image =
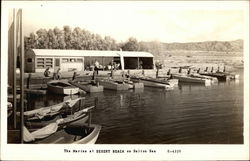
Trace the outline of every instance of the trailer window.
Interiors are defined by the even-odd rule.
[[[62,61],[64,63],[69,61],[69,59],[67,58],[63,58]]]
[[[45,68],[45,59],[43,58],[37,58],[37,68]]]
[[[73,58],[71,58],[70,61],[70,62],[74,63],[72,62],[76,62],[77,61]]]
[[[37,65],[36,63],[37,68],[44,68],[51,67],[52,69],[53,65],[53,59],[51,58],[37,58]]]
[[[83,62],[83,59],[77,59],[77,62]]]
[[[47,67],[51,67],[52,69],[53,65],[53,59],[51,58],[46,58],[45,61],[46,59],[45,64],[46,69]]]

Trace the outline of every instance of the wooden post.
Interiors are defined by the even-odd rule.
[[[211,73],[213,73],[213,69],[214,70],[212,66],[211,71]]]
[[[113,78],[113,60],[112,58],[111,67],[111,78]]]
[[[224,66],[223,72],[226,72],[226,66]]]
[[[157,68],[156,73],[156,78],[158,78],[159,70],[159,68]]]
[[[20,79],[21,95],[21,111],[20,113],[21,119],[20,123],[21,122],[20,126],[21,136],[21,143],[23,143],[23,135],[24,119],[24,39],[23,34],[22,17],[22,9],[19,9],[20,23],[20,38],[21,42],[20,45],[21,49],[20,58]]]
[[[13,86],[12,90],[13,96],[13,113],[14,119],[13,118],[14,123],[13,121],[14,125],[14,129],[16,129],[16,109],[17,111],[16,106],[17,103],[16,99],[17,101],[16,96],[16,67],[17,59],[16,61],[17,57],[16,44],[16,12],[14,8],[13,11],[13,29],[14,27],[13,31],[14,33],[13,42],[14,40],[13,45],[14,43],[13,47],[14,45],[13,58]]]
[[[104,72],[104,57],[102,57],[102,69]]]
[[[217,72],[220,72],[220,67],[218,66]]]
[[[137,67],[139,70],[139,64],[140,66],[139,61],[139,56],[137,59]]]
[[[27,89],[29,89],[30,82],[31,78],[31,73],[29,73],[27,80]],[[44,83],[44,80],[43,81]]]
[[[77,72],[74,72],[73,75],[72,80],[75,80],[76,78]]]
[[[205,72],[209,71],[208,70],[208,67],[206,67]]]

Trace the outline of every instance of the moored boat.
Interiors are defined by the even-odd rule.
[[[93,84],[90,83],[92,82],[84,81],[69,81],[70,85],[71,83],[72,85],[77,87],[89,93],[99,92],[103,92],[103,86],[98,84],[98,83],[93,85]]]
[[[77,123],[81,123],[83,124],[87,121],[89,117],[88,118],[88,113],[90,109],[94,108],[94,106],[90,106],[92,107],[85,108],[83,109],[68,115],[64,116],[64,114],[56,116],[56,117],[50,120],[36,120],[26,121],[25,123],[26,127],[31,128],[40,128],[45,126],[51,123],[55,122],[57,123],[59,127],[63,127],[69,124],[77,122]]]
[[[141,82],[134,82],[129,79],[123,79],[125,78],[117,79],[119,78],[115,79],[110,79],[113,81],[118,83],[127,85],[129,89],[137,89],[144,88],[144,84]]]
[[[130,79],[135,82],[142,82],[144,85],[146,87],[159,88],[167,90],[172,90],[174,87],[174,85],[170,84],[171,83],[165,81],[159,80],[153,78],[145,77],[131,76]]]
[[[215,77],[211,76],[203,75],[196,73],[191,73],[193,74],[189,74],[193,77],[202,78],[203,79],[207,79],[211,80],[211,83],[218,83],[218,79]]]
[[[70,95],[77,94],[79,92],[79,88],[77,87],[75,87],[70,84],[69,84],[67,80],[53,80],[47,83],[47,87],[48,85],[47,89],[52,92],[58,94]]]
[[[52,123],[41,129],[30,129],[28,130],[25,126],[24,129],[24,142],[27,144],[93,144],[97,141],[99,134],[101,130],[101,126],[100,125],[92,124],[91,125],[85,124],[70,124],[65,127],[58,130],[57,124],[56,123]],[[8,130],[8,143],[14,143],[18,142],[19,139],[20,141],[20,130]]]
[[[191,83],[195,83],[204,84],[206,86],[211,85],[211,81],[210,79],[206,79],[192,76],[193,75],[179,74],[172,74],[172,78],[180,80],[178,81],[180,82]]]
[[[131,87],[127,84],[125,83],[119,83],[113,80],[109,79],[103,79],[99,81],[100,85],[102,85],[105,89],[116,90],[127,90]]]
[[[216,73],[208,72],[204,72],[202,73],[198,73],[201,75],[215,77],[219,80],[217,81],[226,81],[230,79],[230,76],[222,73]]]
[[[45,107],[40,108],[24,112],[24,116],[26,117],[28,121],[33,120],[42,120],[40,119],[51,117],[56,115],[60,113],[60,110],[64,107],[71,108],[78,102],[86,98],[82,97],[81,98],[73,99],[74,100],[70,99],[65,101],[51,106]],[[19,115],[20,115],[20,113],[16,113]]]

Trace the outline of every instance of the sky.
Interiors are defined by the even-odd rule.
[[[242,3],[224,2],[211,1],[204,3],[199,3],[196,1],[191,1],[183,3],[173,3],[160,1],[156,2],[121,2],[119,3],[110,1],[108,2],[82,2],[72,3],[68,2],[60,3],[51,3],[47,2],[29,5],[23,9],[24,25],[24,33],[26,36],[33,32],[35,32],[41,28],[49,29],[57,26],[61,29],[66,25],[70,26],[71,28],[78,27],[103,36],[110,36],[118,41],[125,41],[130,37],[134,37],[139,41],[183,42],[189,42],[212,41],[216,40],[221,41],[227,41],[239,39],[244,39],[244,12]]]

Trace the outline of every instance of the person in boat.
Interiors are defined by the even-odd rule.
[[[45,78],[46,77],[49,77],[50,76],[50,72],[49,69],[51,68],[47,67],[44,73]]]

